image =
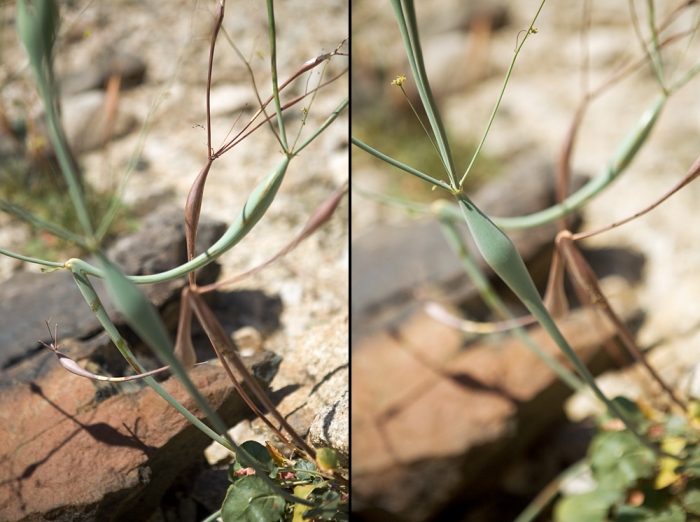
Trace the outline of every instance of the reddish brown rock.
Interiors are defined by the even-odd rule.
[[[131,394],[116,395],[98,404],[95,398],[95,388],[92,381],[71,375],[57,365],[35,382],[22,384],[4,390],[0,396],[0,439],[2,446],[0,462],[0,519],[16,521],[56,519],[113,521],[145,519],[156,506],[178,472],[200,457],[210,439],[187,421],[150,388]],[[218,364],[213,363],[193,369],[190,375],[196,386],[229,425],[249,416],[250,412]],[[201,417],[185,390],[173,377],[163,383],[163,387],[186,407]],[[270,352],[251,359],[270,365]]]
[[[378,508],[412,521],[424,521],[458,491],[477,491],[490,469],[501,469],[516,445],[524,445],[561,415],[561,404],[568,392],[551,370],[517,339],[491,337],[462,349],[462,334],[433,320],[420,311],[392,333],[386,332],[367,338],[353,349],[352,396],[353,411],[352,418],[353,449],[351,460],[354,499],[361,508]],[[601,328],[595,328],[586,312],[578,311],[559,324],[563,333],[584,360],[590,360],[599,348],[601,340],[613,334],[610,326],[601,322]],[[530,329],[531,336],[545,350],[563,360],[557,347],[539,327]],[[517,433],[517,443],[511,438]]]

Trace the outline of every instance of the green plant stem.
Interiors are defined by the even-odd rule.
[[[175,356],[172,343],[157,310],[136,285],[125,277],[123,273],[102,254],[98,253],[98,257],[105,273],[105,283],[117,307],[136,334],[150,347],[160,360],[170,366],[170,370],[178,379],[217,431],[221,433],[236,454],[238,460],[246,466],[252,467],[260,478],[278,494],[290,502],[301,502],[298,498],[279,488],[269,476],[263,471],[263,467],[248,451],[234,443],[227,431],[226,425],[201,394],[189,377],[185,368]],[[301,498],[302,503],[313,504]]]
[[[0,253],[9,257],[23,261],[45,266],[49,267],[53,267],[53,269],[59,269],[64,268],[64,263],[57,262],[34,258],[26,256],[9,251],[5,249],[0,248]]]
[[[457,189],[456,176],[456,171],[445,129],[434,98],[430,86],[423,59],[413,0],[391,0],[392,4],[402,37],[409,62],[416,84],[417,89],[438,144],[443,163],[448,169],[450,184],[453,189]]]
[[[391,165],[407,172],[423,180],[431,183],[452,193],[453,191],[451,187],[446,183],[433,178],[413,168],[401,163],[369,146],[353,136],[351,136],[351,143],[356,146]]]
[[[483,257],[499,278],[504,281],[542,326],[556,343],[600,401],[604,403],[610,412],[620,419],[631,432],[646,446],[652,449],[655,453],[682,460],[683,457],[667,454],[645,439],[618,406],[608,399],[596,384],[595,379],[588,369],[568,343],[557,327],[543,303],[519,253],[510,240],[494,223],[475,206],[463,192],[455,194],[468,226]]]
[[[23,208],[10,202],[0,199],[0,210],[10,213],[21,219],[36,228],[44,230],[58,237],[75,243],[83,247],[87,247],[87,243],[83,237],[70,231],[59,225],[55,224],[35,215]]]
[[[534,25],[544,5],[546,0],[542,0],[540,5],[530,25],[526,31],[522,41],[516,49],[506,74],[499,96],[492,112],[481,140],[474,153],[469,165],[466,170],[459,183],[459,188],[461,189],[469,173],[477,158],[486,139],[499,107],[516,61],[521,50],[527,39],[533,32]]]
[[[262,217],[274,199],[283,179],[290,160],[285,156],[271,172],[255,189],[230,227],[218,241],[206,251],[187,263],[163,273],[146,276],[131,276],[127,278],[137,284],[142,284],[162,282],[186,275],[195,270],[208,264],[221,256],[246,236],[255,225]],[[65,268],[78,269],[86,274],[102,278],[106,277],[104,271],[97,268],[80,259],[71,259],[65,263]]]
[[[100,299],[85,273],[75,267],[72,274],[81,293],[97,318],[125,360],[139,373],[144,373],[145,369],[139,362],[109,317]],[[153,377],[146,377],[142,379],[157,393],[194,425],[213,440],[230,450],[234,451],[232,446],[224,439],[198,419],[165,390]]]
[[[648,138],[668,98],[667,94],[662,94],[645,110],[635,126],[625,137],[618,146],[610,163],[600,172],[580,189],[560,203],[543,210],[528,215],[515,217],[504,217],[490,216],[491,221],[500,228],[507,229],[523,229],[543,225],[567,215],[581,207],[613,182],[629,165]],[[404,170],[424,179],[425,174],[420,173],[362,144],[361,148],[381,159]],[[454,219],[462,219],[462,212],[458,206],[452,204],[441,211]],[[426,180],[445,188],[430,177]],[[360,146],[354,137],[352,143]]]
[[[277,57],[276,34],[273,0],[266,0],[268,15],[268,22],[270,42],[270,54],[271,74],[273,93],[277,116],[279,131],[279,136],[280,142],[284,151],[288,151],[288,147],[285,127],[283,119],[281,104],[279,96],[279,90],[277,70]]]
[[[440,214],[440,209],[446,205],[446,201],[439,201],[434,204],[434,210],[440,219],[440,223],[447,242],[460,259],[467,274],[479,293],[490,309],[506,320],[515,318],[497,294],[470,253],[467,245],[451,218]],[[538,357],[566,384],[574,391],[582,391],[585,387],[584,383],[575,375],[552,356],[546,352],[529,336],[523,327],[513,328],[512,333]]]
[[[349,104],[349,98],[345,98],[339,105],[319,127],[306,139],[297,147],[293,150],[293,154],[296,155],[307,146],[315,139],[339,116],[342,111],[346,109]]]
[[[549,483],[521,513],[513,522],[531,522],[536,519],[543,509],[547,507],[556,497],[561,487],[562,483],[570,477],[579,474],[589,464],[584,460],[580,460],[570,466]]]
[[[431,143],[439,158],[447,175],[449,176],[449,170],[442,156],[438,147],[427,128],[425,126],[420,116],[415,108],[411,102],[405,90],[401,84],[399,84],[401,90],[407,102],[415,116],[420,125]]]
[[[215,522],[221,515],[221,508],[213,513],[201,522]]]

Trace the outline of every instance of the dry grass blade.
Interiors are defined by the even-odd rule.
[[[505,331],[533,324],[537,322],[536,318],[532,314],[514,319],[496,322],[477,322],[464,319],[455,316],[447,311],[443,306],[436,302],[431,301],[427,301],[423,303],[424,310],[429,316],[446,325],[463,331],[468,333],[487,334]]]
[[[700,174],[700,155],[692,165],[680,181],[665,194],[655,202],[642,210],[629,217],[594,230],[573,235],[572,238],[574,241],[586,238],[622,225],[635,219],[649,212],[655,208],[678,191],[696,179]]]
[[[564,276],[565,262],[561,257],[557,249],[554,250],[547,286],[543,302],[553,318],[562,318],[567,315],[569,308],[564,286]]]
[[[195,258],[195,252],[196,238],[206,180],[212,164],[213,159],[209,159],[204,167],[195,180],[188,194],[185,209],[185,222],[186,242],[188,262]],[[195,271],[191,271],[188,276],[190,285],[196,285],[196,280]]]
[[[315,458],[315,452],[294,430],[279,413],[253,376],[249,372],[239,357],[233,344],[210,309],[198,294],[186,288],[185,297],[191,301],[194,311],[208,336],[217,355],[234,386],[246,403],[280,438],[285,443],[297,450],[279,430],[266,418],[247,394],[233,374],[222,352],[226,353],[236,369],[242,376],[257,398],[271,414],[275,417],[291,436],[295,443],[305,451],[311,458]]]
[[[196,356],[191,339],[191,327],[192,313],[191,304],[186,294],[189,288],[185,287],[181,295],[181,304],[175,348],[174,351],[175,355],[181,362],[184,367],[189,370],[196,364]]]
[[[574,243],[570,231],[563,231],[557,237],[557,246],[567,262],[567,267],[572,275],[574,283],[585,291],[588,295],[590,300],[598,309],[602,311],[615,326],[619,336],[633,357],[640,363],[645,366],[653,377],[669,395],[673,401],[685,412],[686,406],[676,395],[672,388],[665,383],[647,361],[642,351],[637,345],[632,334],[624,323],[611,308],[607,299],[600,288],[596,275]]]

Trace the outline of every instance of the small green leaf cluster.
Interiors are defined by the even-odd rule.
[[[595,483],[594,489],[583,493],[567,496],[559,500],[554,509],[554,520],[558,522],[673,522],[700,521],[700,426],[699,417],[693,414],[692,402],[687,416],[664,414],[650,408],[643,408],[626,398],[619,397],[613,400],[640,428],[647,439],[659,445],[665,454],[679,455],[678,460],[653,451],[626,429],[620,429],[619,421],[607,414],[599,419],[597,433],[590,444],[587,458],[588,468]]]
[[[275,483],[282,488],[288,490],[298,497],[313,502],[313,507],[288,502],[250,469],[242,465],[238,460],[229,466],[229,479],[232,483],[228,490],[221,511],[221,516],[224,522],[242,521],[247,522],[271,522],[284,521],[301,522],[305,520],[348,520],[347,491],[320,471],[314,462],[301,459],[292,462],[283,458],[277,453],[254,441],[246,441],[240,446],[260,463],[262,468]]]

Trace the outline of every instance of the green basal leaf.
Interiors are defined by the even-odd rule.
[[[317,469],[315,463],[305,460],[300,460],[294,463],[294,470],[305,470],[316,471]],[[317,476],[301,471],[295,471],[296,477],[300,480],[312,480],[318,477]]]
[[[60,21],[57,5],[54,0],[36,0],[32,2],[21,0],[17,2],[17,27],[18,35],[29,56],[33,66],[40,71],[51,62],[53,45],[57,34]]]
[[[318,466],[321,471],[326,473],[330,473],[338,467],[337,455],[335,451],[331,448],[318,448],[317,451],[316,459]]]
[[[285,500],[274,492],[261,478],[254,475],[248,475],[237,481],[229,488],[221,510],[221,515],[224,522],[277,522],[283,517],[285,509]]]
[[[684,508],[689,512],[700,516],[700,481],[696,481],[689,482],[683,495],[681,500]]]
[[[340,500],[340,495],[334,491],[326,491],[321,498],[321,503],[317,506],[311,509],[307,510],[303,514],[303,519],[310,519],[333,520],[337,512]]]
[[[617,491],[622,491],[642,478],[649,478],[653,475],[656,456],[652,450],[640,443],[639,439],[626,430],[624,431],[604,432],[596,435],[589,448],[590,464],[592,473],[600,488]]]
[[[619,508],[613,522],[685,522],[686,515],[681,506],[677,503],[673,503],[663,509],[655,510],[642,506],[635,507],[624,505]]]
[[[554,509],[554,520],[557,522],[607,522],[609,510],[613,505],[624,497],[620,492],[597,488],[596,490],[579,495],[564,498],[557,503]]]
[[[261,444],[254,440],[250,440],[242,443],[240,447],[244,449],[259,462],[264,470],[268,472],[272,471],[275,466],[272,458],[266,448]]]

